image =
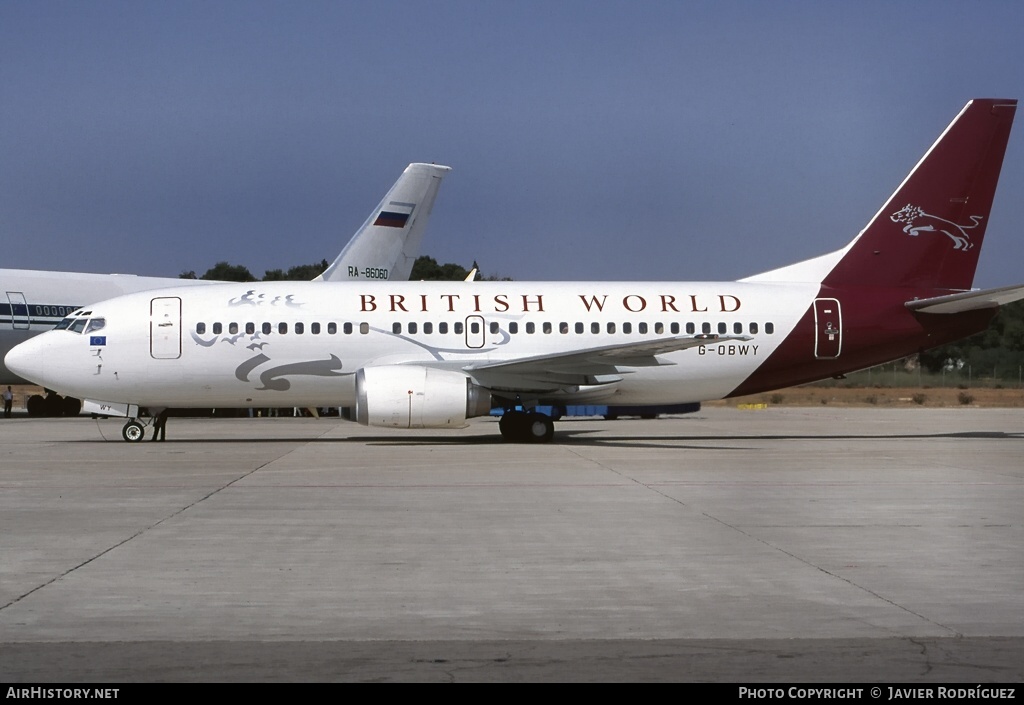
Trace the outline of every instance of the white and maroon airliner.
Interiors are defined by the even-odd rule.
[[[1024,297],[1024,285],[981,291],[971,290],[1017,100],[977,99],[968,103],[858,236],[842,250],[735,282],[455,282],[253,283],[174,288],[120,296],[73,312],[53,330],[16,347],[5,360],[21,376],[62,393],[96,401],[95,410],[126,416],[125,440],[139,440],[145,431],[137,419],[140,408],[212,407],[353,406],[362,424],[404,428],[454,428],[498,405],[507,410],[499,426],[505,439],[543,442],[553,438],[554,421],[533,406],[582,402],[621,405],[676,404],[739,396],[833,377],[909,355],[984,330],[1001,305]]]

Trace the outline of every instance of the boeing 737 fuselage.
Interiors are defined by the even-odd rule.
[[[354,406],[360,423],[405,428],[454,428],[500,404],[508,410],[501,422],[502,435],[511,440],[546,441],[554,435],[552,418],[529,410],[539,404],[595,403],[625,405],[688,403],[753,393],[831,377],[918,352],[984,330],[1000,305],[1024,297],[1024,285],[980,292],[970,290],[1017,101],[976,99],[967,105],[859,236],[841,251],[736,282],[484,282],[274,283],[181,288],[123,296],[73,313],[54,330],[9,353],[6,363],[27,377],[66,393],[106,402],[105,411],[134,418],[142,407]],[[125,438],[141,438],[141,427],[133,420],[126,425]]]

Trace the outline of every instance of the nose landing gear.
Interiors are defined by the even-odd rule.
[[[125,424],[122,430],[122,436],[124,441],[131,442],[137,442],[143,440],[145,433],[145,426],[137,420],[133,419]]]

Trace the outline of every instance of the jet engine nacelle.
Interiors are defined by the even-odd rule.
[[[358,423],[365,425],[402,428],[463,428],[467,418],[489,414],[490,408],[490,394],[459,372],[412,365],[387,365],[360,369],[356,375],[356,390],[357,398],[356,415]]]

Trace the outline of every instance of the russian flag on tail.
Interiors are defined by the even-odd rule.
[[[404,228],[415,207],[414,203],[404,203],[392,201],[386,207],[382,209],[373,223],[374,226]]]

